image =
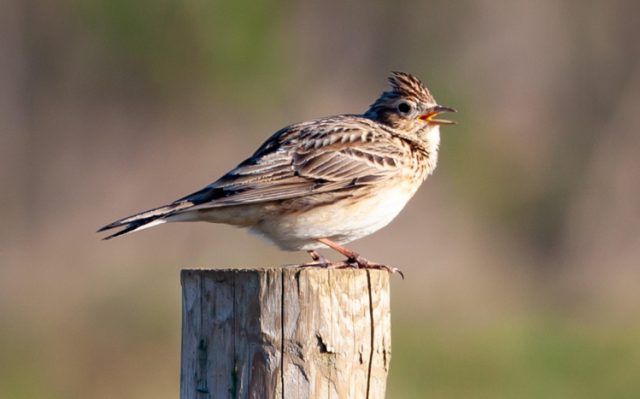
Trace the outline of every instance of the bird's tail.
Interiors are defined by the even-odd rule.
[[[166,218],[185,208],[193,206],[193,203],[186,201],[181,201],[142,212],[116,221],[105,226],[99,229],[97,232],[101,232],[120,227],[124,227],[123,229],[104,238],[106,240],[123,235],[158,225],[167,222]]]

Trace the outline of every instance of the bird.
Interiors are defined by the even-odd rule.
[[[292,124],[275,132],[249,157],[214,182],[199,190],[165,205],[123,218],[100,228],[98,232],[119,228],[123,228],[103,239],[109,239],[170,222],[203,221],[245,227],[286,251],[307,251],[313,261],[298,266],[305,267],[323,267],[381,269],[404,276],[398,268],[370,261],[344,245],[373,233],[390,223],[400,212],[422,184],[436,170],[440,140],[440,126],[454,124],[451,120],[437,118],[441,113],[457,111],[452,108],[439,105],[425,85],[415,76],[402,72],[392,72],[388,78],[390,87],[379,96],[363,114],[343,114]],[[330,262],[316,250],[329,247],[347,258],[341,262]]]

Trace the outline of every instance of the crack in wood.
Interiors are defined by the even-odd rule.
[[[317,343],[319,350],[320,354],[335,354],[335,349],[326,343],[324,341],[320,333],[316,333]]]
[[[280,369],[281,395],[282,399],[285,399],[285,388],[284,361],[286,353],[285,352],[285,291],[285,274],[283,269],[279,270],[281,282],[280,306],[281,304],[280,313],[281,320],[280,327],[281,337],[280,356],[281,354],[280,363]],[[298,294],[299,292],[299,275],[296,279],[298,284]]]
[[[370,398],[369,397],[371,385],[371,377],[373,362],[373,358],[375,347],[375,327],[374,322],[372,290],[371,281],[371,275],[369,270],[366,270],[368,293],[369,306],[370,326],[370,352],[368,369],[367,374],[366,399]]]
[[[207,340],[203,338],[204,339],[200,339],[197,349],[198,355],[197,354],[199,370],[199,375],[196,376],[197,383],[196,384],[196,391],[203,393],[208,393],[209,391],[207,382],[206,378],[207,372],[208,348]]]

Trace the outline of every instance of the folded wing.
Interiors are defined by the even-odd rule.
[[[284,200],[371,184],[397,175],[409,148],[407,144],[387,132],[375,128],[369,119],[349,117],[331,117],[325,120],[291,126],[276,133],[249,158],[215,182],[166,206],[147,211],[119,220],[104,227],[100,231],[126,225],[125,229],[107,238],[139,230],[151,223],[178,214],[215,208]]]

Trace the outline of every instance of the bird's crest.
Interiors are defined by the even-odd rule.
[[[388,79],[392,89],[392,93],[404,97],[413,97],[423,102],[435,104],[435,99],[428,90],[417,77],[407,73],[394,71]]]

